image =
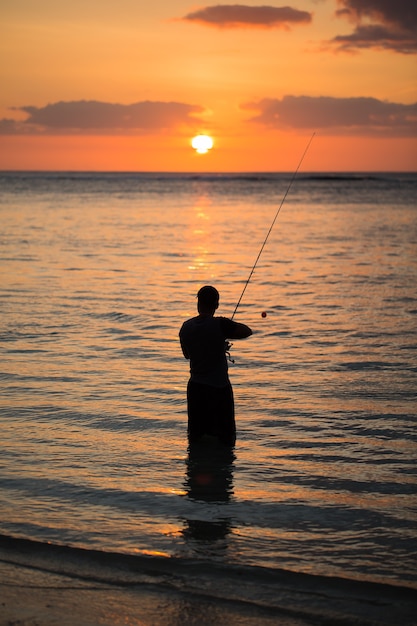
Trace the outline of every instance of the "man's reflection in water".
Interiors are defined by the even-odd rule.
[[[187,495],[191,500],[216,504],[227,503],[233,494],[233,463],[235,459],[233,449],[221,445],[215,440],[211,441],[207,438],[207,441],[190,444],[188,449],[187,470],[185,484]],[[231,528],[231,519],[222,515],[221,507],[214,519],[206,509],[204,513],[212,519],[201,519],[187,519],[183,533],[185,539],[192,539],[203,542],[220,540],[227,536]]]

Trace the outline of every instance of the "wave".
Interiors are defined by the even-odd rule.
[[[19,567],[27,567],[80,580],[132,588],[142,585],[152,586],[160,590],[175,591],[188,596],[198,596],[218,601],[238,602],[267,609],[274,614],[286,614],[294,617],[314,619],[314,623],[351,624],[370,624],[375,623],[412,625],[417,609],[416,593],[411,587],[365,582],[344,578],[318,576],[285,570],[253,566],[237,566],[190,559],[143,554],[135,555],[95,550],[41,542],[0,534],[0,561]]]

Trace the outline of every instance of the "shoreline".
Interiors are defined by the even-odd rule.
[[[417,603],[415,589],[375,583],[363,583],[346,579],[321,577],[255,568],[244,569],[172,558],[126,555],[53,545],[0,535],[0,604],[2,611],[1,626],[67,626],[128,624],[146,626],[205,625],[256,626],[311,626],[315,625],[366,626],[384,625],[389,626],[412,626],[416,625]]]
[[[278,614],[256,606],[245,605],[235,602],[208,598],[195,594],[191,595],[145,584],[141,584],[128,588],[122,586],[82,581],[70,577],[10,564],[0,561],[0,603],[1,611],[0,626],[114,626],[118,624],[128,624],[132,626],[183,626],[200,624],[206,626],[249,626],[255,623],[259,626],[271,626],[277,623]],[[282,626],[310,626],[311,622],[286,616],[284,612],[280,612],[278,623]],[[7,578],[7,583],[2,582]]]

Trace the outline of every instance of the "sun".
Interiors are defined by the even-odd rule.
[[[211,150],[214,144],[213,138],[205,134],[201,134],[196,136],[192,138],[191,144],[198,154],[206,154],[210,150]]]

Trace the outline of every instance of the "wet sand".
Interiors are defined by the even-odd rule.
[[[131,589],[112,585],[84,582],[68,577],[33,571],[20,566],[12,566],[1,563],[0,568],[1,583],[0,588],[1,626],[89,626],[96,625],[115,626],[119,624],[137,626],[185,626],[190,625],[205,626],[249,626],[255,624],[262,626],[277,624],[284,626],[307,626],[308,622],[253,605],[222,600],[140,584]]]
[[[417,624],[417,603],[415,591],[407,588],[304,576],[263,573],[255,568],[254,578],[233,569],[206,572],[200,565],[175,562],[171,559],[140,558],[59,547],[1,537],[0,542],[0,626],[91,626],[95,625],[166,626],[272,626],[338,626],[377,626],[411,626]]]

